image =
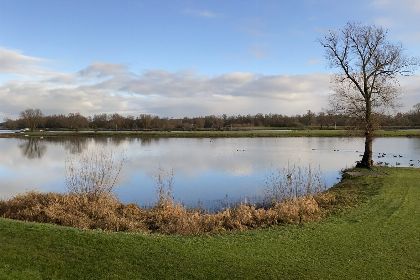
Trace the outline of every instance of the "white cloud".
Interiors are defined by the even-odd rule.
[[[308,59],[306,64],[309,65],[317,65],[321,63],[321,60],[317,58],[312,58]]]
[[[411,109],[415,104],[420,103],[420,75],[416,75],[414,76],[404,77],[401,79],[402,89],[402,96],[403,104],[407,109]]]
[[[185,14],[197,17],[210,19],[220,17],[220,14],[217,13],[209,10],[205,10],[201,9],[202,10],[194,9],[187,9],[183,11],[184,13]]]
[[[22,75],[41,74],[45,71],[40,67],[40,63],[43,62],[43,59],[22,54],[20,51],[2,48],[0,48],[0,74],[11,74]]]
[[[126,66],[121,64],[117,64],[105,63],[98,62],[92,64],[86,68],[78,72],[79,76],[82,77],[92,78],[94,77],[99,78],[125,75],[129,72]]]

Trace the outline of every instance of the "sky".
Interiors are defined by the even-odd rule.
[[[390,41],[401,42],[407,55],[420,57],[420,0],[364,0],[344,1],[322,0],[281,1],[232,1],[224,0],[202,1],[190,1],[78,0],[0,0],[0,118],[15,117],[25,108],[40,108],[45,114],[79,112],[86,115],[117,112],[123,115],[151,114],[170,117],[228,114],[252,114],[261,113],[300,114],[310,110],[317,112],[328,108],[328,96],[331,92],[330,76],[333,70],[329,69],[324,57],[324,51],[317,41],[327,30],[342,28],[348,21],[379,25],[388,28]],[[401,111],[407,110],[420,101],[420,71],[411,76],[401,79]]]

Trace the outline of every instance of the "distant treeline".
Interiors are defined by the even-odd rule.
[[[314,127],[323,129],[334,128],[335,126],[344,127],[352,126],[358,121],[350,116],[328,112],[315,113],[308,110],[306,114],[290,116],[279,114],[236,115],[232,116],[223,115],[217,116],[213,115],[198,117],[170,118],[166,118],[145,114],[141,114],[137,116],[123,116],[117,113],[111,114],[97,114],[92,116],[86,117],[78,113],[73,113],[66,115],[61,114],[47,115],[43,115],[39,109],[28,109],[20,113],[20,117],[16,119],[6,119],[2,126],[7,129],[21,129],[25,128],[36,129],[58,129],[81,130],[85,129],[126,130],[198,130],[202,129],[217,130],[248,128],[253,127],[260,128],[264,127],[271,128],[297,128]],[[420,103],[414,106],[410,111],[393,115],[376,115],[379,125],[383,127],[420,127]]]

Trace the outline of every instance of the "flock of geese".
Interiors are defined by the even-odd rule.
[[[401,166],[401,160],[403,160],[407,161],[407,159],[404,155],[398,154],[389,154],[380,152],[377,156],[378,161],[376,163],[377,165],[384,166],[392,166],[391,160],[395,160],[395,166]],[[416,165],[420,166],[420,160],[409,159],[407,165],[411,167],[416,167]],[[381,161],[379,159],[385,159]]]
[[[420,167],[420,160],[416,159],[409,159],[405,156],[400,154],[396,154],[380,152],[378,153],[374,153],[375,156],[376,154],[377,161],[375,161],[376,165],[383,166],[399,166],[403,165],[413,167]],[[334,152],[338,152],[341,150],[337,149],[333,149]],[[360,151],[356,150],[355,152],[357,153],[361,153]],[[363,157],[363,154],[359,154],[359,157]],[[405,161],[408,164],[404,164]],[[318,150],[316,149],[311,149],[314,150]],[[355,162],[358,163],[358,161]],[[382,159],[384,160],[379,160]]]

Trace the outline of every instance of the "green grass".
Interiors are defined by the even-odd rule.
[[[107,137],[151,137],[156,138],[160,137],[165,138],[212,138],[245,137],[338,137],[359,136],[363,136],[363,133],[359,131],[351,131],[342,129],[334,130],[321,130],[317,129],[309,130],[293,130],[289,131],[285,130],[263,130],[258,130],[216,131],[96,131],[81,131],[77,132],[73,131],[41,132],[31,132],[16,134],[0,134],[0,138],[21,137],[26,137],[25,135],[32,137],[59,137],[68,136]],[[420,129],[410,129],[406,130],[400,129],[398,130],[377,130],[374,134],[378,137],[420,137]]]
[[[56,226],[0,219],[0,279],[201,279],[420,279],[420,169],[405,169],[379,168],[372,172],[366,172],[364,176],[348,179],[333,190],[348,204],[358,201],[357,206],[340,211],[321,222],[307,224],[303,226],[281,226],[270,229],[231,233],[222,235],[189,237],[115,233],[104,233],[96,231],[86,231]]]

